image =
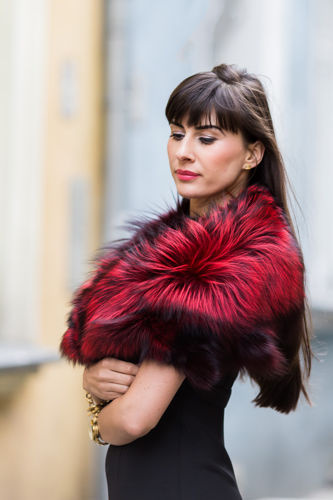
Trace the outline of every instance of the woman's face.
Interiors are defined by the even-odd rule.
[[[216,120],[210,123],[203,123],[199,126],[187,127],[185,119],[182,123],[170,123],[171,133],[167,148],[171,172],[179,194],[183,197],[191,199],[191,205],[201,209],[213,199],[217,200],[226,198],[226,189],[235,195],[246,185],[248,171],[245,166],[256,166],[251,164],[251,152],[244,142],[241,133],[236,134],[222,130],[218,125]]]

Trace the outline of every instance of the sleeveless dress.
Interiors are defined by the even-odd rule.
[[[232,464],[224,445],[224,410],[230,398],[232,385],[238,373],[226,376],[210,391],[201,391],[192,387],[185,379],[156,427],[144,436],[130,443],[121,446],[109,445],[105,465],[108,488],[109,500],[242,500],[237,485]]]

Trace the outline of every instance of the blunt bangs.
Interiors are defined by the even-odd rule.
[[[235,133],[242,129],[241,124],[243,123],[241,109],[231,90],[229,85],[225,84],[218,79],[214,73],[204,74],[199,73],[188,78],[181,82],[172,93],[168,101],[165,112],[168,123],[174,122],[180,125],[187,116],[187,126],[212,125],[218,124],[223,130]],[[214,118],[216,114],[217,124]]]

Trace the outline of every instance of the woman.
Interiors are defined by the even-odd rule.
[[[146,500],[235,500],[241,498],[223,438],[223,415],[235,378],[246,373],[260,386],[254,404],[287,413],[295,409],[302,392],[309,402],[304,380],[309,376],[312,356],[307,318],[308,308],[304,290],[304,264],[286,204],[285,174],[264,89],[257,77],[233,66],[223,64],[208,72],[196,74],[184,80],[171,94],[166,109],[166,115],[172,131],[167,145],[171,173],[182,201],[177,200],[177,206],[151,220],[132,222],[133,235],[130,239],[113,244],[97,261],[97,271],[76,293],[67,331],[63,336],[61,351],[71,360],[85,365],[83,386],[97,403],[103,401],[103,406],[97,406],[92,433],[98,442],[110,443],[105,464],[110,500],[127,500],[131,498]],[[304,359],[304,373],[299,362],[301,352]]]

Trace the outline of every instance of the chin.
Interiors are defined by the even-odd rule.
[[[185,189],[179,188],[177,187],[178,194],[182,197],[184,198],[191,199],[201,199],[199,198],[205,199],[214,198],[216,195],[216,193],[197,191],[193,189]]]
[[[194,193],[187,190],[177,190],[179,195],[184,198],[191,199],[201,198],[203,195],[194,194]]]
[[[200,192],[193,187],[191,186],[185,186],[177,184],[176,183],[176,188],[178,193],[181,197],[190,199],[195,198],[205,197],[210,195],[207,192],[207,194]]]

